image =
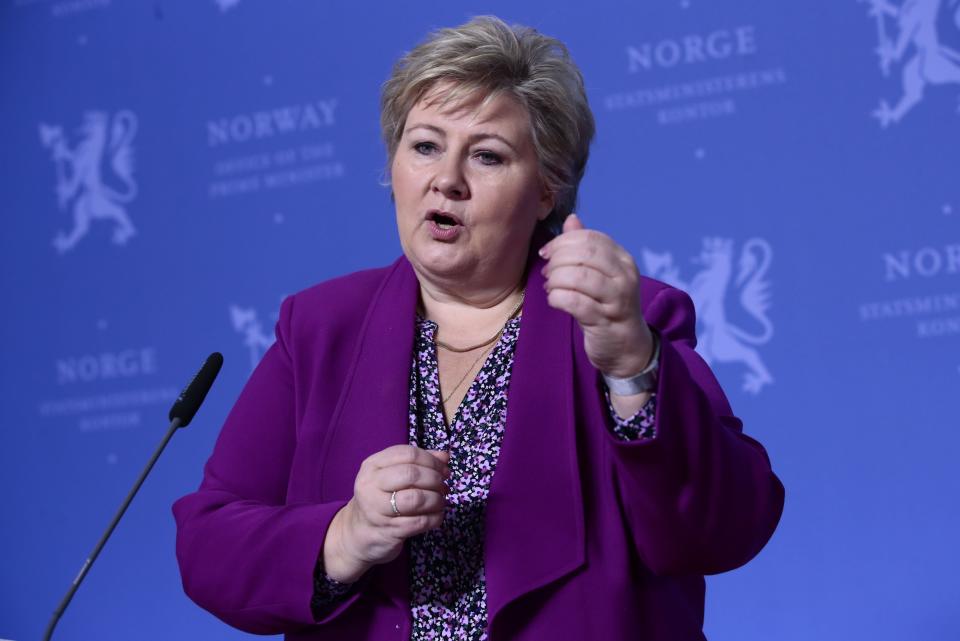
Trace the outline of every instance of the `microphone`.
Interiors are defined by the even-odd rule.
[[[190,422],[204,400],[223,364],[223,356],[218,352],[213,352],[206,360],[197,373],[184,389],[171,407],[168,417],[172,424],[175,420],[179,420],[178,427],[186,427]]]
[[[47,627],[42,641],[49,641],[58,622],[107,541],[161,454],[177,429],[188,425],[204,400],[223,364],[223,355],[215,351],[205,361],[199,370],[179,395],[170,410],[169,415],[170,424],[167,432],[93,550],[82,566],[68,591],[53,614]]]

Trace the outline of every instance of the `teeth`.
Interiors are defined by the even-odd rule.
[[[450,228],[455,225],[449,223],[441,222],[437,222],[438,226],[442,229],[446,229]]]

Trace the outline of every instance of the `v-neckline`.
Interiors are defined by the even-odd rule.
[[[418,312],[418,320],[428,323],[431,328],[430,335],[430,342],[433,346],[430,351],[431,365],[436,375],[438,393],[436,403],[432,403],[429,411],[434,412],[440,423],[443,427],[447,443],[443,444],[448,447],[452,438],[454,426],[458,424],[465,403],[477,385],[481,373],[487,368],[490,358],[501,349],[507,327],[510,323],[521,318],[519,314],[507,320],[499,337],[483,359],[481,366],[473,377],[463,397],[456,407],[452,417],[448,422],[444,406],[442,389],[440,385],[438,350],[435,339],[440,326],[435,321],[423,317]]]
[[[449,423],[447,420],[443,398],[443,390],[440,384],[439,361],[436,342],[433,343],[434,347],[432,354],[432,363],[436,371],[439,392],[438,397],[439,401],[434,409],[439,415],[440,419],[444,426],[449,440],[453,430],[453,426],[458,423],[458,420],[462,413],[463,406],[478,383],[479,377],[487,366],[488,361],[497,351],[503,338],[502,333],[492,347],[482,359],[481,366],[474,375],[463,396],[457,406]]]

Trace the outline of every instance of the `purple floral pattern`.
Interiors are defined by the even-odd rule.
[[[621,440],[625,441],[654,438],[656,434],[655,429],[656,401],[656,394],[652,394],[644,406],[634,415],[625,419],[620,417],[616,412],[611,401],[609,390],[605,390],[608,411],[613,420],[612,433]]]
[[[435,338],[437,324],[432,321],[419,318],[414,366],[412,370],[409,421],[410,442],[423,448],[449,450],[451,475],[447,482],[450,489],[443,525],[409,540],[411,600],[414,640],[453,639],[486,640],[487,614],[483,557],[485,504],[502,442],[514,348],[519,333],[520,319],[516,318],[507,322],[498,341],[490,352],[447,428],[441,402]]]

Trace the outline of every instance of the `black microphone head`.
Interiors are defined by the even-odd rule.
[[[205,361],[198,372],[183,390],[172,406],[169,413],[169,420],[179,419],[179,427],[184,427],[189,424],[205,398],[223,364],[223,356],[218,352],[213,352]]]

